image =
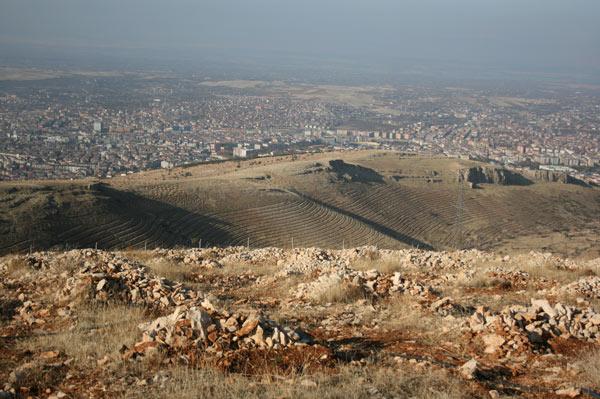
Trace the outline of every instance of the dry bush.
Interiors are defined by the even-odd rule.
[[[34,351],[41,351],[56,350],[66,353],[68,357],[73,357],[75,362],[84,365],[102,358],[106,355],[116,357],[122,345],[130,345],[139,337],[138,324],[146,320],[142,309],[123,305],[112,305],[108,306],[94,305],[89,305],[78,310],[78,319],[74,328],[53,334],[37,336],[22,343],[23,349]]]
[[[258,276],[269,276],[274,274],[280,269],[274,264],[249,265],[244,263],[230,262],[225,262],[221,268],[201,268],[200,273],[210,275],[231,276],[240,275],[249,272]]]
[[[306,281],[306,276],[300,275],[291,275],[277,279],[268,285],[267,286],[258,284],[254,284],[248,287],[243,290],[244,294],[258,298],[265,297],[267,292],[269,297],[285,300],[290,297],[290,292],[294,289],[301,283]]]
[[[377,248],[371,247],[367,247],[369,248],[364,248],[363,255],[364,253],[364,259],[372,261],[379,259],[381,255],[380,254]]]
[[[499,288],[505,290],[510,289],[512,285],[510,281],[504,279],[492,277],[488,275],[484,272],[480,272],[475,275],[471,278],[461,278],[456,281],[456,285],[460,287],[469,288],[478,288],[482,289],[487,288]]]
[[[4,322],[8,322],[12,319],[15,314],[18,307],[22,305],[22,303],[20,300],[11,298],[7,295],[6,296],[4,290],[0,288],[0,326]]]
[[[206,397],[217,398],[273,398],[278,397],[311,399],[316,398],[342,398],[347,399],[380,397],[409,397],[449,399],[466,397],[465,388],[458,380],[443,371],[433,371],[417,372],[410,370],[381,367],[362,367],[342,366],[336,374],[295,375],[290,378],[271,376],[261,376],[250,378],[233,374],[226,375],[209,369],[197,370],[178,368],[169,369],[169,376],[160,386],[152,385],[145,388],[132,387],[130,392],[125,393],[126,397],[150,399],[165,397],[190,398]]]
[[[3,258],[0,262],[6,264],[6,272],[7,276],[12,278],[16,278],[25,273],[32,271],[34,269],[31,269],[24,258],[25,257],[15,255],[11,255]]]
[[[327,287],[327,289],[321,289],[315,292],[310,295],[311,299],[316,303],[324,304],[329,303],[351,303],[361,299],[365,299],[367,295],[361,287],[360,287],[344,281],[339,284]]]
[[[180,264],[165,258],[159,257],[153,257],[143,263],[157,276],[163,277],[169,280],[181,282],[190,280],[191,273],[188,265]]]

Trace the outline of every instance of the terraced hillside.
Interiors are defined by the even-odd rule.
[[[0,207],[0,252],[24,251],[29,248],[72,247],[126,248],[223,245],[327,247],[334,248],[369,245],[395,249],[412,246],[428,249],[449,249],[454,247],[505,250],[548,250],[574,255],[597,255],[600,251],[600,190],[596,188],[521,179],[523,185],[497,184],[480,184],[474,189],[460,178],[465,170],[479,166],[476,162],[441,158],[415,158],[394,153],[362,152],[306,155],[296,159],[285,157],[206,165],[170,171],[153,171],[101,182],[4,183],[0,185],[1,198]]]

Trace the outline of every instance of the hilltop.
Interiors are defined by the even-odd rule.
[[[0,257],[0,365],[1,397],[25,396],[40,397],[217,397],[431,397],[435,398],[516,397],[539,398],[596,397],[600,388],[600,315],[597,311],[600,294],[600,259],[575,260],[538,252],[509,256],[474,250],[438,252],[411,249],[385,250],[370,246],[340,250],[267,248],[250,250],[244,247],[138,250],[113,252],[88,249]]]
[[[446,158],[427,158],[382,151],[356,151],[253,159],[145,172],[107,180],[0,182],[0,252],[5,253],[34,249],[96,247],[102,249],[247,245],[254,247],[276,246],[284,248],[313,246],[336,248],[370,245],[391,249],[414,247],[438,250],[475,248],[503,253],[525,252],[535,249],[572,256],[599,256],[600,218],[600,190],[561,176],[550,174],[531,175],[478,162]]]

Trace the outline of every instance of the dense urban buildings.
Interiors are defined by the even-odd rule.
[[[191,163],[333,149],[386,148],[425,154],[442,154],[497,162],[506,166],[563,170],[591,182],[600,183],[600,92],[592,87],[530,85],[526,88],[510,86],[469,87],[403,86],[391,87],[327,86],[250,81],[218,82],[186,77],[168,79],[114,76],[110,77],[77,76],[38,81],[0,81],[0,179],[79,178],[89,176],[106,178],[153,168],[170,168]]]

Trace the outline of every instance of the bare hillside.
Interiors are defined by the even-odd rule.
[[[412,247],[430,249],[475,248],[502,251],[540,249],[572,255],[598,256],[600,225],[600,189],[573,184],[551,182],[473,162],[443,158],[417,158],[394,153],[367,151],[306,155],[296,158],[284,157],[196,166],[168,171],[152,171],[106,181],[23,183],[1,183],[0,223],[3,233],[0,242],[1,252],[54,247],[143,248],[210,245],[249,245],[253,247],[276,246],[285,248],[319,246],[333,248],[369,245],[393,249]]]

